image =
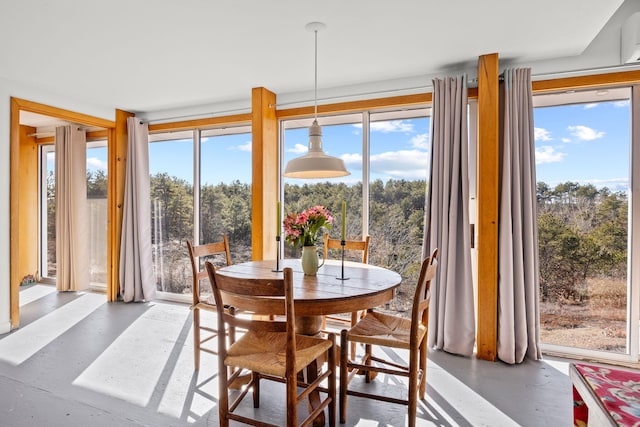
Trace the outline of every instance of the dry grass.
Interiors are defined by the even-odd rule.
[[[603,278],[598,278],[587,281],[588,301],[577,304],[566,301],[559,303],[540,303],[541,341],[545,343],[574,347],[598,350],[624,352],[626,348],[626,300],[627,286],[625,280],[619,280]]]

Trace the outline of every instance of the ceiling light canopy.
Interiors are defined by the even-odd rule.
[[[314,31],[315,39],[315,77],[314,100],[314,120],[309,129],[309,137],[308,150],[307,154],[289,161],[286,166],[283,176],[293,178],[332,178],[350,175],[346,168],[342,159],[325,154],[322,148],[322,131],[320,126],[317,121],[317,33],[326,27],[323,23],[313,22],[306,25],[306,29],[310,31]]]

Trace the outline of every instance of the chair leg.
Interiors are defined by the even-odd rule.
[[[349,378],[348,377],[348,366],[347,347],[348,343],[347,338],[347,330],[341,330],[340,349],[340,371],[339,394],[339,401],[340,423],[346,423],[347,401],[347,391]]]
[[[193,312],[193,330],[194,352],[194,370],[199,370],[200,362],[200,315],[199,308],[194,307]]]
[[[409,375],[408,406],[408,423],[409,427],[415,427],[416,423],[417,411],[418,383],[419,348],[412,348],[410,351]]]
[[[223,360],[219,357],[218,366],[219,377],[218,380],[219,388],[218,395],[219,417],[219,421],[220,427],[228,427],[229,425],[228,415],[229,409],[228,381],[227,372],[227,368],[224,364]]]
[[[355,361],[356,357],[356,343],[351,341],[350,346],[350,359]],[[359,314],[360,313],[356,311],[351,313],[351,327],[354,327],[358,321]]]
[[[425,336],[422,341],[420,348],[420,368],[422,375],[420,379],[419,388],[419,398],[424,401],[425,398],[426,387],[427,367],[427,351],[428,353],[427,344],[427,337]]]
[[[371,365],[372,361],[371,357],[372,355],[372,346],[369,344],[365,344],[365,361],[364,365],[369,366]],[[366,383],[370,383],[375,377],[375,373],[367,369],[365,371],[365,381]]]
[[[260,376],[257,372],[252,372],[251,374],[253,386],[253,404],[254,408],[259,408],[260,400]]]
[[[329,427],[335,427],[336,421],[336,375],[337,363],[335,339],[335,334],[330,334],[330,340],[332,344],[331,348],[329,349],[328,362],[328,369],[331,369],[331,373],[328,380],[328,389],[329,395],[331,399],[328,409],[329,415]]]

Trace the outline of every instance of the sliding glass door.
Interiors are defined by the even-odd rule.
[[[617,359],[637,358],[637,338],[632,350],[632,337],[637,337],[637,313],[632,312],[632,295],[637,295],[637,285],[629,281],[631,228],[635,225],[630,220],[631,180],[631,90],[626,87],[534,96],[539,249],[540,261],[540,306],[541,340],[544,349]]]

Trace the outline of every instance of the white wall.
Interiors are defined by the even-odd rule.
[[[10,98],[15,97],[81,113],[90,115],[109,120],[115,120],[115,110],[111,108],[106,108],[79,102],[60,95],[53,94],[17,83],[8,81],[0,76],[0,334],[10,332],[10,239],[10,219],[9,215],[10,197]]]

